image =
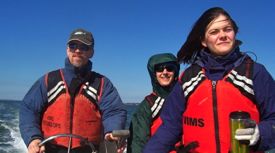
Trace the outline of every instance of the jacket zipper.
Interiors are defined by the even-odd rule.
[[[215,133],[216,149],[216,153],[220,153],[221,152],[220,145],[219,129],[218,113],[217,106],[217,96],[216,89],[217,81],[212,81],[212,93],[213,103],[213,107],[214,123]]]

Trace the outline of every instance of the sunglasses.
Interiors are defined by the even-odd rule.
[[[177,66],[174,64],[170,64],[172,63],[168,64],[161,64],[155,65],[155,72],[163,72],[165,68],[168,72],[175,72],[177,70]]]
[[[81,51],[89,51],[90,47],[90,46],[83,44],[69,43],[68,46],[70,48],[71,52],[75,52],[76,49],[79,49]]]

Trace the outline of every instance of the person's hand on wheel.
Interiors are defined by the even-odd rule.
[[[35,139],[33,140],[32,140],[28,147],[28,153],[44,153],[45,151],[45,146],[44,145],[40,146],[39,143],[40,145],[41,141],[40,139]]]

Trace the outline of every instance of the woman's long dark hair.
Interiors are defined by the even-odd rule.
[[[177,54],[177,58],[180,63],[182,62],[188,64],[192,63],[198,52],[202,50],[202,48],[204,48],[201,43],[201,42],[204,38],[207,27],[211,21],[212,22],[215,19],[220,15],[223,15],[227,17],[229,21],[231,21],[234,31],[236,34],[238,32],[238,28],[235,22],[230,16],[223,8],[218,7],[214,7],[205,11],[195,23],[187,38],[187,39]]]

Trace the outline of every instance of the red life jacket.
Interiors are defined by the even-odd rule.
[[[165,99],[158,96],[154,93],[149,94],[151,95],[146,96],[146,99],[148,103],[151,108],[152,116],[151,132],[151,136],[154,135],[157,130],[162,123],[162,121],[160,117],[159,117],[161,109],[162,109],[163,104],[165,100]]]
[[[42,120],[42,131],[45,138],[53,135],[60,134],[72,134],[79,135],[87,139],[94,144],[98,145],[99,144],[102,132],[102,127],[101,114],[97,103],[101,96],[102,91],[103,80],[102,76],[94,72],[90,72],[84,82],[73,85],[71,82],[70,88],[74,87],[76,89],[70,90],[64,79],[63,75],[62,70],[57,70],[47,74],[46,78],[46,82],[48,93],[48,105],[43,115]],[[69,143],[69,138],[64,137],[62,138],[58,138],[54,140],[53,144],[68,147]],[[71,147],[74,148],[81,146],[79,139],[73,138],[71,143]]]
[[[230,150],[230,123],[229,114],[234,111],[245,111],[249,113],[252,119],[258,123],[260,119],[259,111],[255,102],[253,87],[252,77],[253,61],[247,58],[242,64],[234,69],[221,80],[216,81],[212,81],[207,78],[203,69],[197,65],[193,65],[185,71],[183,77],[181,78],[182,86],[187,103],[185,112],[183,114],[183,134],[184,144],[188,144],[197,140],[199,146],[190,152],[198,153],[228,153]]]
[[[151,107],[152,117],[151,132],[151,136],[153,136],[162,123],[162,119],[160,117],[160,113],[164,103],[165,99],[158,96],[154,93],[149,94],[151,95],[146,96],[146,99],[150,107]],[[175,147],[179,147],[179,146],[183,145],[181,141],[179,142],[175,145]],[[176,151],[170,151],[170,153],[176,153]]]

